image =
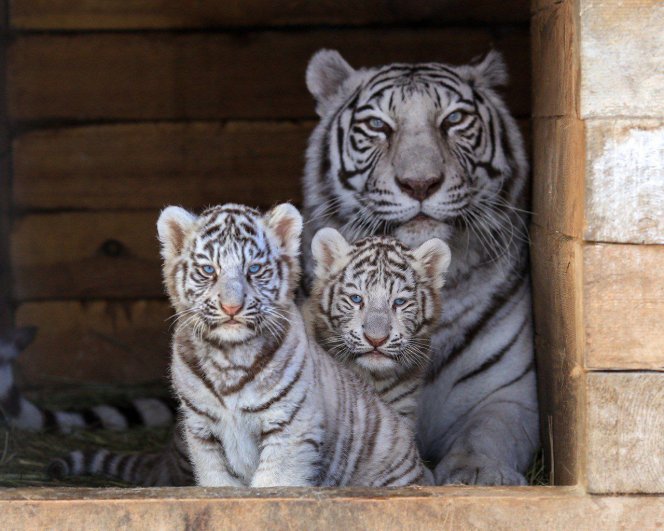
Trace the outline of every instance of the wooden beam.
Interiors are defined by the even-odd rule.
[[[14,276],[14,294],[18,301],[43,299],[120,298],[159,297],[164,293],[161,284],[160,261],[156,230],[157,211],[138,211],[134,212],[94,212],[30,215],[17,220],[11,238],[11,253]]]
[[[580,81],[580,114],[581,118],[630,116],[635,117],[664,117],[664,73],[661,68],[664,62],[664,5],[660,0],[636,0],[624,2],[617,2],[602,0],[578,0],[580,37],[582,44],[580,51],[580,63],[582,74]]]
[[[19,304],[16,316],[17,325],[34,325],[39,327],[37,338],[19,358],[17,364],[24,381],[32,385],[63,383],[87,383],[132,384],[165,379],[170,355],[170,317],[173,313],[167,300],[141,300],[137,301],[56,301]]]
[[[566,117],[547,118],[541,117],[533,119],[533,141],[535,147],[533,157],[533,222],[552,233],[558,232],[568,236],[577,238],[582,235],[585,211],[584,206],[584,176],[585,144],[584,123],[575,117]]]
[[[436,488],[380,489],[221,489],[186,488],[172,489],[6,489],[0,496],[3,524],[7,529],[37,528],[128,529],[194,529],[201,531],[216,529],[238,530],[287,528],[295,530],[322,529],[498,529],[638,529],[655,528],[664,524],[664,515],[661,498],[642,496],[588,496],[573,488],[498,488],[440,487]]]
[[[267,122],[199,123],[145,123],[82,127],[36,131],[19,136],[14,142],[14,201],[18,209],[158,209],[170,204],[178,204],[188,208],[200,209],[207,205],[228,202],[238,202],[267,207],[281,201],[300,202],[302,168],[307,139],[314,123]]]
[[[371,66],[398,61],[447,61],[463,63],[495,46],[504,52],[512,75],[512,83],[507,91],[507,99],[514,114],[525,116],[530,112],[530,85],[528,33],[525,29],[513,29],[496,37],[484,29],[379,29],[319,31],[224,33],[129,33],[18,36],[9,49],[9,115],[14,122],[37,121],[41,123],[63,120],[81,122],[89,120],[215,120],[235,118],[261,119],[314,117],[314,102],[305,87],[304,74],[307,62],[315,51],[321,48],[339,49],[355,67]]]
[[[130,2],[102,0],[13,0],[11,22],[15,29],[28,30],[148,29],[179,28],[190,29],[220,27],[315,25],[366,25],[416,23],[437,24],[455,22],[480,22],[487,23],[510,22],[526,22],[528,18],[528,0],[511,0],[498,4],[492,0],[476,0],[469,2],[462,0],[419,2],[408,0],[364,0],[353,2],[340,2],[333,0],[318,0],[314,2],[276,2],[269,0],[244,0],[240,2],[219,2],[215,0],[199,0],[188,4],[185,10],[179,0],[134,0]]]
[[[533,76],[532,92],[533,96],[532,116],[541,117],[578,116],[578,88],[579,78],[578,51],[579,45],[575,11],[576,0],[563,0],[559,2],[535,2],[535,6],[547,4],[533,14],[531,25],[532,66]]]
[[[586,471],[588,491],[592,493],[664,493],[664,393],[664,373],[591,373],[587,375],[587,443]],[[664,512],[663,499],[658,501]]]
[[[664,245],[650,245],[585,244],[583,252],[583,307],[585,334],[585,365],[592,369],[664,369],[664,333],[661,326],[664,321]]]
[[[664,243],[664,120],[606,119],[585,120],[586,139],[585,198],[585,215],[584,240],[629,243]],[[662,94],[664,97],[664,78],[662,84]]]
[[[583,338],[581,298],[582,247],[579,241],[545,230],[535,224],[531,229],[531,251],[534,315],[542,439],[545,459],[552,482],[557,485],[574,485],[581,481],[582,471],[580,457],[583,447],[584,390],[583,367]]]

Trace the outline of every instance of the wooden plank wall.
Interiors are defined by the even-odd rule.
[[[583,483],[591,493],[664,493],[664,440],[662,436],[664,413],[664,266],[664,77],[660,66],[664,63],[664,5],[659,1],[534,0],[532,19],[533,51],[534,210],[533,249],[536,325],[544,438],[551,446],[546,452],[557,484]]]
[[[10,46],[7,52],[7,103],[13,163],[12,199],[14,211],[10,242],[16,322],[40,326],[38,341],[23,355],[22,373],[29,382],[78,381],[130,382],[163,377],[168,353],[168,306],[162,295],[155,225],[159,209],[172,202],[196,209],[218,202],[239,201],[265,207],[282,200],[300,201],[299,183],[306,140],[316,120],[312,99],[305,89],[304,72],[309,57],[319,48],[338,48],[354,66],[367,66],[396,61],[435,60],[462,63],[494,47],[505,53],[513,81],[505,96],[526,129],[530,110],[528,0],[420,2],[385,0],[298,2],[258,0],[239,2],[200,1],[183,4],[174,0],[142,0],[118,2],[99,0],[12,0],[9,15]]]

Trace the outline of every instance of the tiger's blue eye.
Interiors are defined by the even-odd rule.
[[[394,301],[394,305],[397,306],[401,306],[405,304],[406,300],[403,298],[396,298]]]
[[[207,275],[211,275],[215,273],[215,268],[211,265],[205,265],[201,267],[201,271],[205,274]]]
[[[361,303],[363,299],[362,298],[360,295],[355,294],[350,297],[351,301],[357,304]]]
[[[380,129],[384,127],[385,123],[384,121],[378,118],[371,118],[369,122],[369,126],[374,129]]]
[[[261,268],[260,264],[251,264],[248,269],[250,273],[257,273]]]
[[[445,118],[445,122],[451,125],[454,125],[459,123],[463,120],[464,116],[463,112],[455,111],[450,114]]]

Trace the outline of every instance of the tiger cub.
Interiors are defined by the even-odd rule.
[[[441,313],[441,291],[451,255],[448,245],[438,239],[431,239],[412,251],[396,239],[389,237],[371,237],[349,244],[339,232],[331,228],[318,230],[312,241],[312,253],[315,264],[315,278],[310,298],[307,304],[308,325],[319,342],[334,357],[351,368],[362,378],[371,383],[384,401],[399,413],[414,423],[418,398],[430,360],[429,339]]]
[[[103,404],[82,408],[64,410],[44,408],[27,399],[21,392],[15,381],[14,374],[14,362],[19,355],[34,339],[37,333],[37,327],[22,327],[10,331],[0,336],[0,422],[18,430],[35,431],[50,430],[62,433],[69,433],[74,430],[94,430],[98,429],[123,430],[139,426],[152,427],[165,426],[172,423],[174,416],[174,407],[169,401],[159,398],[137,398],[116,404]]]

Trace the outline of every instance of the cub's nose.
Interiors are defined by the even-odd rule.
[[[435,193],[441,186],[443,182],[443,178],[440,176],[425,178],[401,178],[397,177],[397,184],[404,193],[413,198],[419,201],[423,201]]]
[[[242,304],[238,305],[229,305],[221,304],[221,307],[224,312],[230,317],[234,317],[242,308]]]
[[[374,347],[378,347],[384,344],[387,340],[389,336],[380,337],[378,338],[370,336],[365,333],[364,336],[367,341]]]

